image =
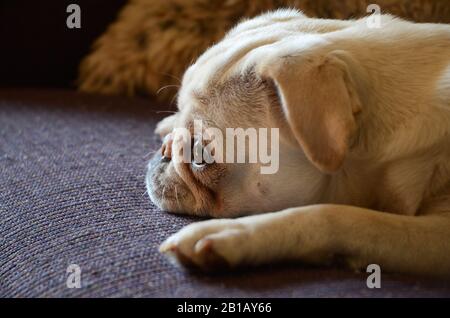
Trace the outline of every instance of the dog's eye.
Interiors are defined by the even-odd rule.
[[[211,156],[208,151],[204,151],[204,147],[202,141],[199,139],[194,139],[192,142],[193,145],[192,150],[192,156],[191,160],[193,168],[199,169],[203,168],[208,164],[213,162],[213,160]]]

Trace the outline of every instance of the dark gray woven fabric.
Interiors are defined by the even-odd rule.
[[[156,250],[163,239],[195,219],[171,215],[154,208],[145,194],[144,175],[149,152],[158,146],[151,132],[161,115],[156,111],[161,108],[145,100],[110,97],[98,97],[63,91],[2,90],[0,97],[0,297],[116,297],[120,296],[147,297],[245,297],[382,296],[450,296],[450,288],[447,283],[393,275],[383,275],[381,290],[371,290],[366,287],[366,275],[337,270],[308,268],[296,265],[285,265],[246,270],[235,273],[212,275],[185,272],[172,266]],[[74,262],[82,268],[81,289],[66,288],[66,267]]]

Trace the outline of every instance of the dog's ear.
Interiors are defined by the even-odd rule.
[[[275,84],[284,115],[296,140],[303,150],[310,161],[323,172],[330,173],[339,170],[345,158],[353,136],[356,130],[355,114],[359,112],[361,108],[360,101],[348,65],[341,56],[346,53],[338,50],[323,56],[306,57],[294,56],[287,56],[277,59],[274,63],[266,64],[262,71],[264,77],[269,77]]]

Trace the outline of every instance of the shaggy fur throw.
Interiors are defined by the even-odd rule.
[[[92,53],[84,59],[80,67],[79,88],[83,91],[110,94],[124,94],[131,95],[142,94],[157,95],[162,100],[170,100],[175,94],[183,73],[187,67],[191,63],[208,47],[222,38],[226,31],[243,18],[252,17],[266,11],[282,7],[295,7],[312,17],[348,19],[367,15],[367,4],[374,3],[379,5],[383,13],[389,13],[418,22],[433,22],[450,23],[450,0],[342,0],[338,1],[334,0],[130,0],[120,13],[118,18],[94,44]]]

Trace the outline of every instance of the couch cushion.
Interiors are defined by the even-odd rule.
[[[162,115],[158,110],[165,108],[146,100],[85,95],[68,91],[0,90],[0,297],[66,297],[70,296],[91,297],[131,296],[136,297],[268,297],[353,296],[373,297],[410,296],[450,296],[448,283],[403,276],[383,274],[381,290],[371,290],[366,287],[367,275],[322,268],[311,268],[299,265],[282,265],[243,270],[233,273],[210,275],[187,272],[174,267],[157,251],[158,245],[169,235],[196,219],[176,216],[160,211],[152,205],[145,193],[144,179],[146,162],[151,151],[159,147],[152,133],[155,124]],[[67,268],[72,263],[81,267],[81,289],[70,289],[66,287]]]

